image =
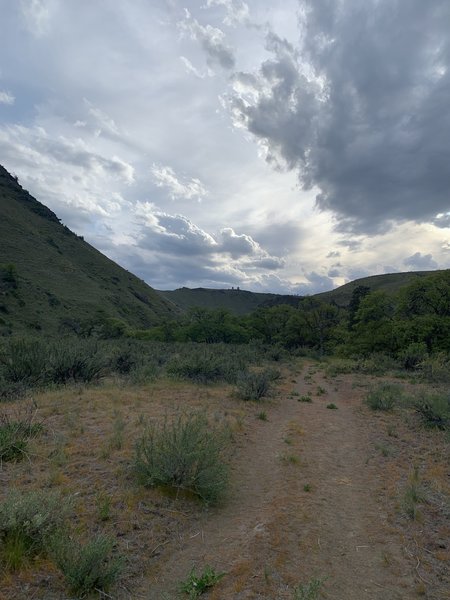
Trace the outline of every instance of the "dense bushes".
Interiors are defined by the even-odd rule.
[[[53,383],[57,384],[72,381],[90,382],[99,378],[107,363],[107,359],[96,342],[69,339],[57,342],[43,339],[14,339],[5,343],[0,352],[0,377],[8,384],[23,384],[27,386],[42,385]]]

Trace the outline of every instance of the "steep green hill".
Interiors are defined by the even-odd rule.
[[[123,320],[128,326],[143,328],[157,324],[161,319],[178,313],[179,309],[142,281],[106,257],[62,224],[54,213],[31,196],[4,168],[0,166],[0,330],[3,334],[39,330],[54,334],[60,330],[63,323],[69,326],[94,318],[103,317]]]
[[[169,300],[184,310],[194,307],[199,307],[213,309],[224,308],[237,315],[241,315],[249,313],[261,306],[266,306],[283,303],[293,304],[297,306],[299,298],[295,296],[286,296],[268,293],[259,293],[235,289],[218,289],[198,288],[192,289],[184,287],[171,291],[160,291],[159,293],[165,298]]]

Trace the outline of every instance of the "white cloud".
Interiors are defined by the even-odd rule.
[[[153,164],[151,171],[152,177],[157,187],[166,188],[169,196],[172,200],[185,199],[191,199],[195,198],[200,200],[208,194],[207,190],[201,181],[197,178],[191,178],[178,176],[173,169],[169,166]]]
[[[20,0],[20,8],[26,25],[30,32],[37,37],[45,35],[49,30],[53,11],[57,3],[56,0]]]
[[[15,98],[10,92],[6,91],[0,91],[0,104],[11,105],[13,105],[15,101]]]
[[[235,64],[235,59],[233,51],[225,42],[225,33],[220,29],[210,25],[202,26],[190,13],[186,8],[186,16],[184,20],[179,23],[180,30],[190,36],[191,39],[196,41],[200,44],[206,55],[207,59],[207,63],[210,67],[219,66],[226,70],[234,68]]]
[[[247,3],[242,0],[207,0],[205,8],[210,8],[214,6],[219,6],[225,8],[226,12],[223,23],[230,26],[248,22],[249,20],[249,8]]]

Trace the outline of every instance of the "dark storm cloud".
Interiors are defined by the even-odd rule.
[[[431,270],[439,268],[437,264],[433,259],[432,254],[428,254],[424,255],[419,252],[417,252],[404,260],[403,264],[413,270]]]
[[[245,128],[257,137],[266,148],[268,162],[297,170],[303,189],[319,188],[316,203],[320,209],[332,211],[337,218],[337,229],[372,233],[385,231],[393,221],[428,221],[450,209],[450,5],[447,0],[411,0],[407,2],[379,0],[331,2],[327,0],[301,1],[303,35],[299,49],[270,33],[267,39],[267,49],[273,54],[252,77],[240,73],[230,104],[235,123]]]
[[[332,279],[327,275],[322,275],[316,272],[311,272],[305,275],[307,282],[298,285],[295,290],[297,294],[303,295],[307,295],[314,294],[330,290],[334,288],[334,283]]]

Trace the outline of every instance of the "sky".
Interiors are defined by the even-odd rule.
[[[0,163],[19,177],[21,184],[59,216],[63,223],[115,261],[159,290],[183,287],[244,288],[260,292],[307,294],[328,290],[355,278],[390,272],[450,268],[450,4],[449,0],[40,0],[0,0]]]

